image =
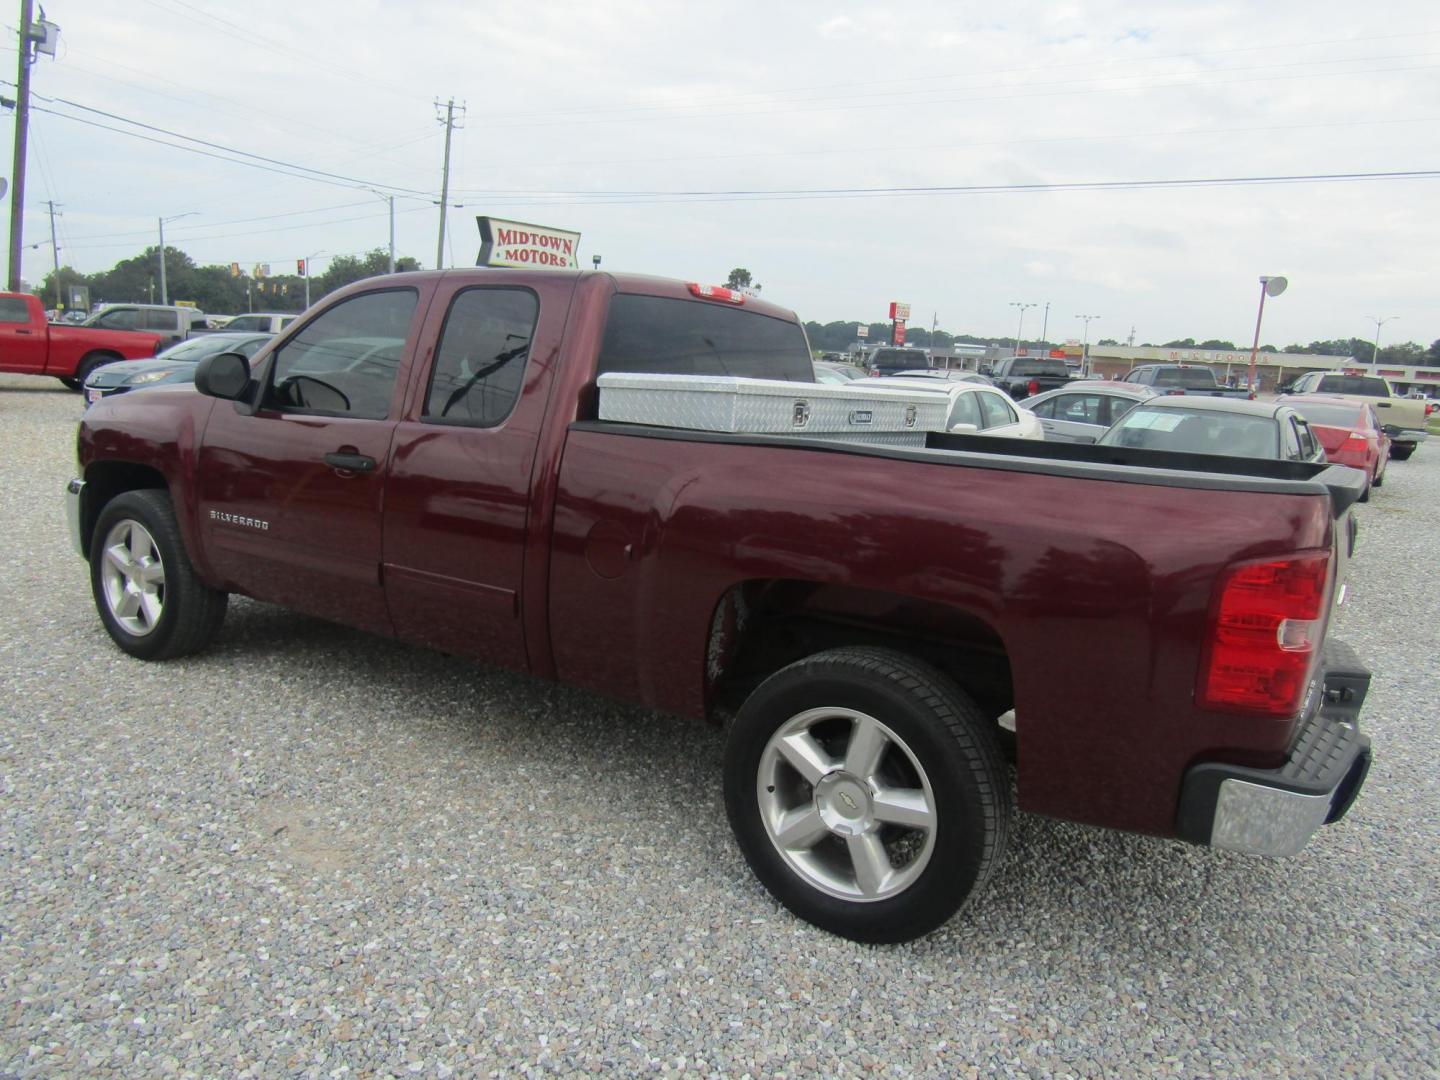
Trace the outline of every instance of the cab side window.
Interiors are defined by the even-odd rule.
[[[289,412],[302,412],[380,420],[387,415],[418,298],[414,289],[393,289],[357,295],[323,312],[276,353],[262,407]]]
[[[981,429],[988,429],[1018,422],[1018,417],[1006,402],[996,394],[985,392],[980,392],[975,395],[979,398],[984,421]]]
[[[94,325],[101,328],[117,330],[138,330],[138,312],[132,308],[123,308],[104,313],[96,319]]]
[[[145,310],[140,313],[140,325],[143,330],[174,332],[177,328],[178,322],[176,313],[168,311],[156,310]]]
[[[1283,455],[1286,460],[1298,460],[1301,456],[1301,441],[1293,417],[1282,424]]]
[[[1063,398],[1053,398],[1032,407],[1030,411],[1035,415],[1046,419],[1050,419],[1054,418],[1057,402],[1065,399]]]
[[[975,426],[977,430],[983,426],[977,399],[978,395],[973,392],[965,392],[956,395],[947,421],[947,427],[953,427],[958,424],[970,424]]]
[[[427,422],[486,427],[500,425],[512,412],[520,393],[538,313],[538,299],[530,290],[484,287],[465,290],[454,298],[441,332],[423,415]]]

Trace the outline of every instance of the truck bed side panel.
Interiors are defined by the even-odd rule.
[[[1115,827],[1169,834],[1183,769],[1201,754],[1232,754],[1249,764],[1272,765],[1283,759],[1294,725],[1201,712],[1192,695],[1206,612],[1217,571],[1231,561],[1329,544],[1329,506],[1325,497],[1155,486],[759,446],[653,439],[572,428],[560,473],[550,580],[550,628],[558,677],[614,696],[693,716],[704,712],[705,650],[715,606],[733,585],[775,579],[851,586],[949,605],[989,624],[1004,642],[1014,675],[1022,806],[1033,811]]]

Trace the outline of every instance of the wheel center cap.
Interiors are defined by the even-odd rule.
[[[815,806],[827,828],[838,835],[853,836],[866,832],[872,825],[872,797],[867,785],[853,775],[840,770],[822,778],[815,786]]]

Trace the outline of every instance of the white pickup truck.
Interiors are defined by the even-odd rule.
[[[1427,419],[1434,407],[1432,403],[1416,399],[1407,399],[1396,394],[1386,379],[1373,375],[1314,371],[1301,376],[1284,392],[1299,394],[1335,394],[1366,398],[1376,408],[1378,417],[1391,439],[1390,457],[1397,460],[1407,460],[1428,436]]]

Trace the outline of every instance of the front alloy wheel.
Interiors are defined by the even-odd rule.
[[[137,637],[143,637],[154,630],[163,615],[165,599],[165,569],[163,560],[154,539],[144,526],[135,520],[127,519],[114,523],[103,541],[103,560],[100,573],[103,597],[111,615],[127,632]]]

